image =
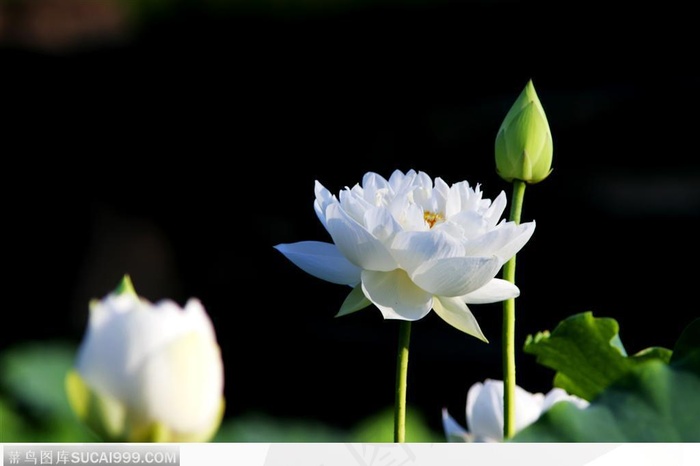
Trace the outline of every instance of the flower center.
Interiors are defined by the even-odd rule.
[[[431,228],[438,222],[440,222],[444,220],[444,218],[442,214],[429,211],[425,211],[424,214],[424,220],[429,226]]]

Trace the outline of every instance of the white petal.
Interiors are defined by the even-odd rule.
[[[480,288],[494,278],[501,266],[497,256],[490,257],[461,257],[433,260],[425,262],[412,273],[411,278],[417,285],[435,295],[452,297],[464,295]]]
[[[426,292],[415,285],[401,268],[390,272],[379,272],[366,270],[362,272],[362,289],[366,297],[376,305],[382,313],[385,319],[395,319],[411,321],[417,320],[427,315],[434,303],[431,294]]]
[[[488,231],[488,222],[481,214],[475,211],[468,210],[460,212],[448,218],[448,222],[459,226],[463,232],[463,236],[467,239],[478,238],[486,232]]]
[[[390,271],[396,269],[398,265],[382,242],[373,236],[361,225],[349,217],[338,204],[330,204],[326,212],[327,227],[337,247],[348,260],[363,269],[379,271]]]
[[[478,439],[491,439],[500,442],[503,438],[503,398],[504,386],[503,381],[487,379],[484,384],[475,384],[469,390],[467,398],[467,420],[470,431]],[[517,385],[515,391],[515,406],[516,410],[515,429],[518,432],[537,420],[542,410],[544,395],[540,393],[531,394]]]
[[[503,382],[487,379],[484,384],[478,383],[474,384],[469,390],[467,396],[467,422],[470,432],[475,436],[478,441],[485,441],[498,442],[503,440]]]
[[[520,293],[520,291],[518,287],[510,282],[502,279],[494,278],[482,287],[463,296],[461,298],[466,304],[479,304],[492,303],[518,297]]]
[[[468,391],[467,395],[466,406],[466,411],[467,427],[471,429],[470,419],[472,415],[474,409],[474,405],[479,396],[480,392],[483,388],[483,382],[477,382],[472,385]]]
[[[535,226],[535,222],[533,221],[517,225],[513,222],[502,223],[492,230],[477,238],[471,239],[465,243],[465,250],[467,255],[496,255],[501,259],[501,263],[505,263],[523,247],[534,233]]]
[[[549,409],[555,404],[561,401],[566,401],[571,402],[580,409],[585,409],[589,404],[589,402],[583,399],[573,395],[569,395],[566,391],[560,388],[553,388],[545,396],[542,408],[542,414]]]
[[[364,225],[364,217],[366,210],[375,206],[364,199],[364,193],[359,186],[355,186],[352,191],[345,189],[339,193],[339,204],[344,213],[350,218],[362,225]]]
[[[460,197],[460,211],[472,211],[477,210],[481,202],[482,193],[478,184],[473,190],[467,181],[463,181],[453,185],[457,190]]]
[[[515,394],[516,416],[515,427],[517,433],[537,420],[541,414],[544,401],[544,395],[541,393],[531,393],[516,385]]]
[[[488,228],[492,228],[496,226],[500,219],[502,214],[505,209],[507,202],[505,192],[501,191],[501,192],[496,198],[491,205],[483,215],[487,222]]]
[[[420,187],[426,190],[432,190],[433,186],[433,182],[429,175],[423,171],[419,171],[417,177],[413,181],[413,185]]]
[[[443,408],[442,413],[442,420],[443,428],[446,438],[448,442],[469,442],[470,438],[469,433],[450,416],[446,408]]]
[[[314,241],[305,241],[291,244],[280,244],[273,247],[279,251],[293,263],[306,272],[313,276],[330,282],[339,284],[356,285],[360,280],[361,269],[346,259],[334,244]]]
[[[136,370],[132,381],[131,408],[136,416],[143,416],[148,420],[161,422],[176,432],[187,433],[207,432],[218,418],[223,389],[223,365],[219,348],[212,340],[196,332],[192,332],[151,353]]]
[[[325,213],[327,206],[334,202],[337,202],[337,199],[319,182],[315,180],[315,194],[314,209],[317,216],[325,228],[327,228],[326,224]]]
[[[450,218],[451,216],[456,214],[461,211],[462,207],[459,184],[455,185],[452,185],[449,189],[446,196],[445,211],[444,213],[446,218]]]
[[[464,249],[461,243],[449,235],[445,232],[438,230],[432,230],[430,231],[415,231],[401,232],[396,235],[390,247],[393,255],[397,260],[401,267],[410,274],[427,261],[455,257],[462,257]]]
[[[392,241],[395,235],[403,229],[401,227],[396,221],[388,209],[384,207],[374,207],[367,210],[364,215],[364,223],[368,232],[373,236],[384,243],[387,244]]]
[[[384,193],[389,192],[389,183],[381,176],[373,172],[368,172],[363,176],[362,185],[364,192],[364,199],[369,203],[373,205],[380,205],[375,202],[382,198]]]
[[[425,231],[429,230],[429,227],[425,220],[423,209],[419,206],[413,203],[405,196],[396,196],[389,206],[392,215],[399,223],[405,231]]]
[[[390,186],[395,193],[402,193],[409,189],[417,175],[414,170],[409,170],[405,175],[398,169],[393,172],[388,181]]]
[[[535,231],[536,223],[533,219],[533,221],[517,225],[517,232],[509,241],[498,250],[493,253],[500,257],[504,263],[520,251],[529,240]]]
[[[481,330],[475,318],[465,303],[459,298],[452,298],[433,296],[433,310],[447,323],[459,330],[482,340],[482,341],[489,343]]]

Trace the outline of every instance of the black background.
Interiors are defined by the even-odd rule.
[[[307,276],[272,248],[277,243],[329,239],[313,212],[315,179],[334,192],[359,182],[367,170],[388,177],[394,169],[417,169],[451,183],[467,179],[492,199],[511,186],[494,174],[493,145],[499,124],[529,78],[533,81],[549,119],[554,141],[554,172],[546,181],[526,188],[523,221],[537,220],[535,235],[518,256],[517,348],[528,334],[554,327],[561,318],[583,311],[617,319],[629,354],[653,345],[671,347],[683,328],[699,313],[695,298],[700,189],[697,35],[690,12],[672,8],[604,6],[579,1],[556,7],[542,3],[494,2],[418,2],[275,11],[251,8],[206,9],[187,2],[145,24],[129,42],[55,54],[14,45],[0,47],[4,196],[8,306],[2,348],[27,340],[80,340],[87,318],[87,300],[105,295],[129,272],[139,293],[150,300],[200,298],[213,319],[225,358],[228,417],[259,411],[280,417],[308,417],[344,427],[392,403],[397,322],[383,320],[375,308],[341,318],[333,318],[349,289]],[[432,314],[413,325],[408,399],[439,430],[441,407],[447,407],[461,421],[468,387],[485,378],[501,378],[500,336],[501,306],[471,306],[491,344],[463,335]],[[533,392],[550,389],[552,373],[518,351],[518,384]]]

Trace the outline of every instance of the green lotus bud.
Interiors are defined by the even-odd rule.
[[[544,180],[552,171],[551,167],[553,151],[553,145],[551,133],[544,110],[536,93],[531,79],[513,105],[506,116],[497,134],[495,145],[496,168],[499,175],[508,182],[518,179],[533,184]]]

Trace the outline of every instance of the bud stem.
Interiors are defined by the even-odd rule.
[[[396,375],[396,389],[394,421],[394,443],[401,443],[405,442],[406,408],[407,378],[409,349],[410,336],[411,332],[411,321],[400,321],[397,358]]]
[[[515,393],[516,381],[515,358],[515,300],[511,298],[503,302],[503,333],[502,344],[504,380],[504,439],[510,439],[515,433]],[[519,225],[524,195],[526,184],[523,180],[514,179],[510,213],[510,220]],[[503,279],[515,284],[516,255],[514,255],[503,267]]]

